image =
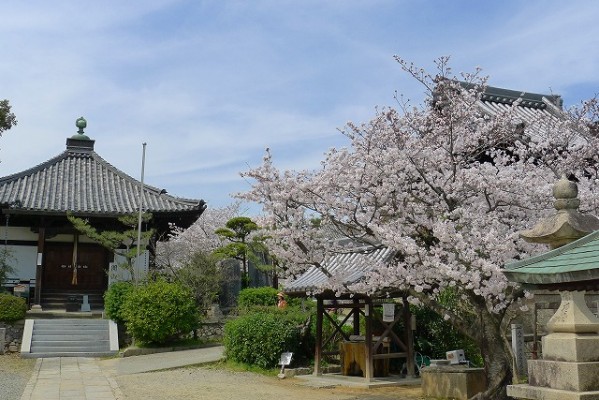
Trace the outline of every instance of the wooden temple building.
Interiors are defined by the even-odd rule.
[[[97,299],[93,307],[102,307],[101,296],[108,286],[109,266],[114,269],[121,260],[103,247],[77,232],[67,218],[67,213],[86,219],[98,230],[118,230],[124,227],[116,220],[121,216],[137,214],[143,205],[143,212],[152,213],[152,219],[142,227],[142,231],[153,228],[156,232],[154,241],[168,230],[170,222],[185,228],[197,220],[206,207],[204,200],[184,199],[169,195],[163,190],[143,184],[110,164],[94,151],[94,141],[85,134],[86,120],[80,117],[76,123],[79,132],[66,140],[66,149],[58,155],[29,169],[0,179],[0,206],[3,222],[0,232],[0,243],[8,253],[8,261],[14,269],[7,282],[0,283],[12,290],[28,291],[31,305],[35,307],[64,309],[66,299],[73,295],[87,294]],[[150,263],[152,246],[147,246],[135,262],[135,267],[146,271]]]

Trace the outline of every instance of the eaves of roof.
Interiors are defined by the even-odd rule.
[[[578,240],[545,253],[523,260],[506,265],[502,271],[511,281],[534,285],[551,285],[563,283],[570,283],[599,280],[599,231],[596,231]]]

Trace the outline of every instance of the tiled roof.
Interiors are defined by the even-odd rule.
[[[345,253],[337,254],[329,258],[322,266],[335,278],[342,281],[342,283],[347,285],[358,282],[373,265],[388,262],[394,255],[393,251],[385,247],[364,247]],[[302,293],[319,291],[328,287],[329,279],[317,266],[312,266],[298,278],[292,281],[285,286],[285,292],[290,293]]]
[[[511,108],[514,102],[518,101],[518,107],[514,109],[515,117],[523,122],[535,121],[543,117],[555,118],[562,106],[562,101],[560,96],[554,95],[547,95],[523,92],[493,87],[486,87],[485,92],[481,95],[480,106],[483,111],[491,115],[495,115],[506,112]]]
[[[69,211],[79,215],[111,215],[115,216],[134,213],[139,210],[139,194],[140,182],[116,168],[99,156],[93,149],[93,141],[84,136],[67,139],[67,149],[61,154],[32,168],[0,179],[0,204],[8,205],[13,212],[55,214]],[[160,189],[144,185],[143,200],[144,212],[161,213],[203,211],[206,203],[202,200],[185,199],[162,194]]]
[[[512,281],[528,284],[539,285],[549,285],[553,284],[595,280],[599,279],[599,231],[595,231],[587,236],[548,252],[505,266],[503,273]]]

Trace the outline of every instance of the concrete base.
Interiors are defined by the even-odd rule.
[[[529,384],[536,387],[544,387],[562,390],[573,391],[590,391],[599,389],[599,362],[566,362],[546,360],[528,360]]]
[[[563,390],[542,387],[538,387],[527,385],[507,385],[507,392],[508,396],[518,399],[545,400],[599,400],[599,391],[575,392]]]
[[[461,399],[467,400],[478,393],[485,391],[487,388],[486,376],[483,368],[444,367],[424,367],[421,371],[423,393],[425,397]]]
[[[599,361],[599,335],[595,334],[552,333],[542,338],[543,352],[543,359],[547,360],[566,361],[573,361],[586,362]]]

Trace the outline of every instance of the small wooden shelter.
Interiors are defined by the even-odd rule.
[[[396,254],[388,248],[370,246],[354,249],[346,253],[334,255],[325,262],[322,269],[314,266],[285,286],[285,293],[292,297],[314,297],[317,303],[316,342],[314,375],[323,375],[322,362],[324,356],[340,355],[342,373],[348,375],[361,374],[368,383],[376,376],[385,376],[388,372],[389,361],[393,359],[404,359],[408,376],[415,376],[415,356],[413,336],[414,325],[407,300],[407,294],[397,290],[391,290],[372,294],[354,292],[349,289],[340,292],[331,290],[330,279],[342,279],[344,287],[348,287],[364,278],[366,272],[372,264],[390,262]],[[399,337],[392,329],[401,321],[405,330]],[[336,337],[343,338],[339,348],[330,348]],[[383,306],[383,315],[374,312],[377,306]],[[365,331],[360,335],[361,320],[364,321]],[[333,330],[325,330],[325,322],[329,323]],[[344,330],[343,326],[350,326],[351,334]],[[375,331],[375,323],[381,330]],[[324,273],[325,268],[329,275]]]

